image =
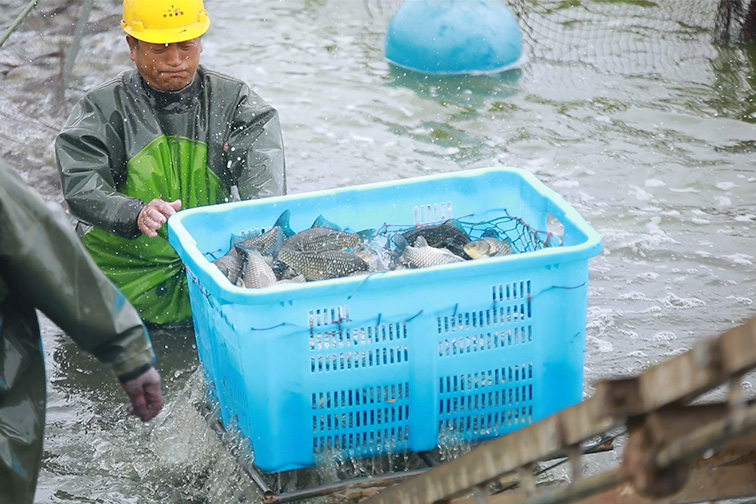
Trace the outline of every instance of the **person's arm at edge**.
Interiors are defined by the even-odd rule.
[[[103,362],[111,365],[114,373],[119,378],[131,401],[131,411],[146,422],[162,409],[162,396],[159,373],[154,369],[155,357],[147,330],[137,312],[92,261],[62,213],[51,211],[40,197],[24,184],[16,174],[6,167],[0,167],[0,190],[6,203],[0,209],[0,252],[7,267],[4,271],[10,284],[16,287],[22,295],[74,340],[81,349],[90,353]]]

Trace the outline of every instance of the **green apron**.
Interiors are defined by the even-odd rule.
[[[165,225],[154,239],[143,235],[135,239],[127,239],[97,228],[90,228],[83,237],[85,246],[103,271],[138,309],[143,318],[153,324],[185,323],[191,320],[187,283],[182,262],[167,240]],[[191,208],[219,203],[227,199],[220,180],[207,166],[207,149],[205,144],[184,138],[167,138],[161,135],[128,162],[128,174],[125,186],[120,190],[124,194],[147,202],[156,197],[170,202],[178,199],[182,200],[182,208]]]

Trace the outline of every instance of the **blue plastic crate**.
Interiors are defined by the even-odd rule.
[[[344,452],[351,457],[435,449],[442,435],[467,442],[485,440],[514,431],[573,405],[582,400],[589,260],[601,251],[601,237],[563,199],[530,174],[520,169],[495,167],[484,169],[191,209],[179,212],[168,221],[169,239],[186,265],[199,355],[225,425],[236,429],[252,443],[255,464],[267,473],[314,466],[322,453]],[[412,226],[459,218],[472,221],[511,215],[536,239],[546,243],[549,214],[564,227],[562,242],[508,256],[421,269],[395,271],[256,290],[235,287],[210,261],[229,250],[231,235],[255,229],[269,229],[284,210],[290,210],[292,230],[303,231],[320,215],[351,230],[378,228],[386,224]]]

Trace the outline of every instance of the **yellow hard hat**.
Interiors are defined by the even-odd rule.
[[[199,37],[208,30],[210,23],[209,17],[202,0],[123,0],[123,17],[121,24],[122,29],[129,35],[144,42],[161,44],[181,42]]]

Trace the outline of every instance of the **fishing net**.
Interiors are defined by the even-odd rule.
[[[284,234],[279,224],[281,219],[269,229],[263,228],[232,233],[229,238],[229,249],[221,249],[205,252],[206,258],[215,264],[230,281],[236,284],[239,277],[244,277],[249,264],[243,250],[252,249],[262,252],[278,282],[300,276],[299,268],[282,257],[284,250],[294,250],[289,255],[309,257],[308,261],[327,261],[324,256],[336,250],[358,255],[365,266],[350,273],[359,275],[382,271],[388,271],[448,264],[448,252],[453,255],[455,261],[483,259],[499,256],[525,253],[563,245],[563,228],[557,220],[548,215],[546,229],[537,229],[518,216],[510,215],[506,209],[498,209],[479,216],[471,215],[456,219],[448,219],[416,225],[386,223],[375,229],[350,230],[319,216],[311,228],[292,235]],[[408,247],[421,247],[426,245],[438,249],[445,249],[446,255],[428,257],[427,264],[414,264],[404,254]],[[312,239],[312,250],[299,250],[290,244],[311,230],[326,232]],[[478,256],[467,246],[485,239],[493,241],[498,247],[486,245],[486,253]],[[349,275],[350,271],[339,273],[335,271],[325,276],[332,278]],[[337,256],[331,260],[345,260],[345,256]],[[347,246],[344,237],[354,238]],[[420,236],[426,243],[420,244]],[[323,265],[327,271],[331,266]]]
[[[109,26],[118,26],[112,15],[121,8],[117,0],[107,0],[103,2],[63,0],[36,1],[0,0],[0,110],[0,155],[10,164],[47,199],[62,202],[62,194],[55,162],[52,141],[61,129],[73,103],[80,96],[83,78],[87,80],[85,88],[104,80],[101,73],[92,71],[93,67],[84,61],[81,54],[98,52],[104,68],[110,62],[101,55],[113,53],[113,42],[107,31]]]
[[[606,71],[627,74],[648,74],[651,70],[661,73],[676,71],[678,65],[710,45],[711,37],[698,37],[703,33],[712,33],[717,10],[716,0],[702,0],[647,2],[596,1],[538,2],[532,0],[508,0],[509,5],[519,21],[524,44],[530,52],[530,57],[543,61],[588,64]],[[666,34],[678,34],[687,37],[688,43],[669,52],[669,45],[659,40]]]
[[[537,229],[525,222],[522,218],[512,215],[506,210],[502,210],[501,215],[489,219],[479,220],[469,217],[463,217],[458,219],[428,223],[422,226],[414,226],[391,224],[385,224],[377,230],[376,235],[384,239],[386,243],[385,247],[391,247],[396,246],[400,236],[405,236],[410,232],[420,231],[424,228],[442,228],[447,225],[462,230],[470,241],[479,240],[486,237],[507,242],[514,254],[537,251],[549,247],[562,246],[562,238],[558,229]]]
[[[590,66],[596,71],[626,75],[675,74],[685,71],[685,61],[713,53],[711,41],[740,43],[753,41],[756,36],[756,0],[666,0],[654,1],[580,0],[558,1],[526,0],[503,0],[516,17],[522,34],[524,50],[527,58],[564,65],[571,63]],[[387,22],[403,0],[365,0],[366,9],[373,15],[383,14]],[[685,42],[672,46],[663,40],[670,37],[681,39]]]
[[[670,32],[678,33],[682,30],[705,31],[720,41],[746,42],[753,41],[756,34],[756,0],[665,0],[654,2],[647,1],[597,0],[544,1],[538,0],[502,0],[518,18],[525,44],[534,49],[534,56],[559,59],[566,55],[560,52],[560,48],[573,45],[574,40],[581,40],[588,50],[598,54],[612,46],[623,45],[627,50],[655,54],[656,37],[643,38],[639,26],[648,27],[659,33]],[[405,0],[363,0],[364,7],[370,16],[388,21]],[[625,44],[626,33],[635,33],[640,37],[630,44]],[[610,24],[599,23],[603,19],[612,19]],[[574,54],[569,57],[583,56]]]
[[[747,7],[742,0],[723,0],[719,3],[717,14],[715,29],[715,34],[718,39],[724,41],[732,40],[744,43],[750,43],[756,41],[756,0],[751,0]]]

